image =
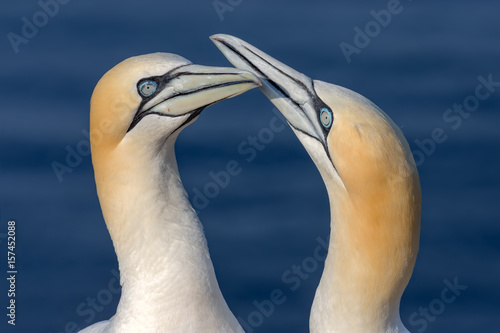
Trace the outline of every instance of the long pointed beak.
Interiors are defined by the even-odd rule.
[[[143,118],[150,114],[159,114],[165,116],[176,117],[191,113],[197,115],[205,108],[220,101],[236,96],[261,85],[260,79],[250,72],[234,68],[201,66],[199,65],[188,64],[175,69],[161,77],[153,78],[157,84],[157,92],[143,101],[129,129],[129,131]]]
[[[317,95],[314,88],[314,81],[305,75],[280,62],[246,42],[233,36],[222,34],[218,34],[210,37],[216,45],[226,57],[235,67],[246,70],[261,78],[262,83],[261,90],[281,112],[293,128],[320,141],[324,145],[326,145],[326,133],[320,122],[319,116],[322,109],[328,108]]]

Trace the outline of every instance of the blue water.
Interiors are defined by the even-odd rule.
[[[94,322],[109,318],[115,311],[119,297],[115,289],[116,258],[98,205],[90,157],[84,155],[78,165],[59,182],[51,166],[52,161],[64,162],[68,146],[73,149],[85,144],[88,127],[89,100],[94,86],[105,71],[129,56],[159,51],[178,53],[196,63],[207,65],[230,65],[207,37],[220,32],[237,35],[309,76],[351,88],[374,101],[401,127],[418,159],[423,196],[421,247],[412,279],[402,299],[401,314],[404,324],[414,332],[498,332],[500,321],[500,215],[499,211],[500,159],[500,88],[496,88],[468,117],[446,121],[442,118],[448,108],[474,94],[480,76],[500,82],[499,1],[402,1],[389,23],[347,62],[339,46],[343,42],[354,45],[355,26],[362,28],[373,19],[369,12],[388,8],[388,1],[232,1],[232,11],[224,11],[222,22],[211,1],[126,1],[114,4],[96,1],[69,1],[44,23],[37,1],[3,3],[1,14],[1,87],[2,104],[0,126],[0,258],[1,332],[73,332]],[[329,215],[326,191],[317,170],[289,128],[277,132],[250,163],[237,147],[267,127],[274,116],[273,106],[256,90],[213,106],[179,136],[177,147],[179,169],[190,198],[212,180],[209,173],[224,170],[228,161],[237,160],[243,171],[198,213],[204,225],[220,286],[231,310],[256,332],[307,332],[309,311],[322,268],[320,262],[307,277],[289,282],[291,268],[312,256],[319,240],[328,234]],[[8,219],[17,221],[17,263],[16,326],[7,325],[6,238]],[[23,16],[32,22],[34,14],[42,26],[19,46],[17,55],[8,37],[10,32],[22,36]],[[455,280],[468,287],[447,304],[440,299],[443,289]],[[283,293],[273,310],[257,312],[256,304],[270,299],[275,288]],[[446,137],[431,150],[429,140],[437,127]],[[426,154],[415,141],[428,143]],[[430,307],[427,318],[419,312]],[[94,309],[87,303],[96,298]]]

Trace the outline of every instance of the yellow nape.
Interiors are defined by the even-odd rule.
[[[418,173],[408,145],[402,134],[389,117],[373,104],[361,96],[346,90],[343,95],[335,95],[335,121],[327,139],[330,155],[346,190],[329,189],[332,219],[331,249],[327,264],[328,269],[334,269],[331,275],[332,292],[331,299],[340,299],[345,308],[352,308],[346,304],[352,302],[351,306],[362,309],[365,316],[380,316],[380,310],[389,306],[398,306],[400,298],[411,276],[417,255],[420,230],[421,194]],[[330,96],[322,96],[328,104]],[[387,309],[388,314],[393,311],[398,309]]]

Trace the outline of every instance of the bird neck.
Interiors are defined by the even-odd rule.
[[[122,294],[117,311],[111,322],[110,332],[136,332],[148,328],[149,332],[190,331],[201,331],[208,327],[222,331],[229,327],[234,328],[240,327],[223,298],[217,282],[201,224],[189,202],[178,173],[173,144],[160,153],[139,150],[131,152],[121,152],[119,147],[113,152],[107,155],[106,161],[101,163],[94,161],[97,189],[104,217],[113,242],[118,259],[121,278]]]
[[[411,276],[417,255],[420,226],[420,189],[417,173],[407,177],[399,177],[379,183],[365,184],[363,190],[359,187],[355,190],[348,186],[335,186],[327,184],[331,209],[331,231],[329,249],[323,274],[313,304],[310,323],[312,332],[407,332],[400,320],[399,307],[401,296]]]

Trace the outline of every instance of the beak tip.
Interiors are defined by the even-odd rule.
[[[247,71],[244,71],[243,77],[251,81],[257,87],[261,87],[263,84],[260,78],[252,73]]]
[[[257,87],[261,87],[263,84],[261,80],[259,80],[261,79],[255,76],[255,81],[254,81]]]
[[[225,35],[220,34],[216,34],[211,36],[210,37],[211,41],[218,46],[221,42],[223,40],[223,36]]]
[[[225,36],[229,36],[228,35],[222,34],[213,34],[215,35],[211,35],[210,38],[213,41],[218,41],[224,39]]]
[[[209,37],[215,44],[222,43],[226,43],[235,46],[243,45],[244,42],[240,39],[236,37],[226,34],[215,34]]]
[[[224,42],[232,45],[236,45],[241,44],[241,41],[237,38],[233,36],[225,34],[214,34],[209,37],[216,46],[227,56],[227,48],[223,44]],[[263,84],[260,78],[249,71],[240,69],[244,72],[245,78],[250,80],[254,83],[256,87],[260,87],[264,85]]]

